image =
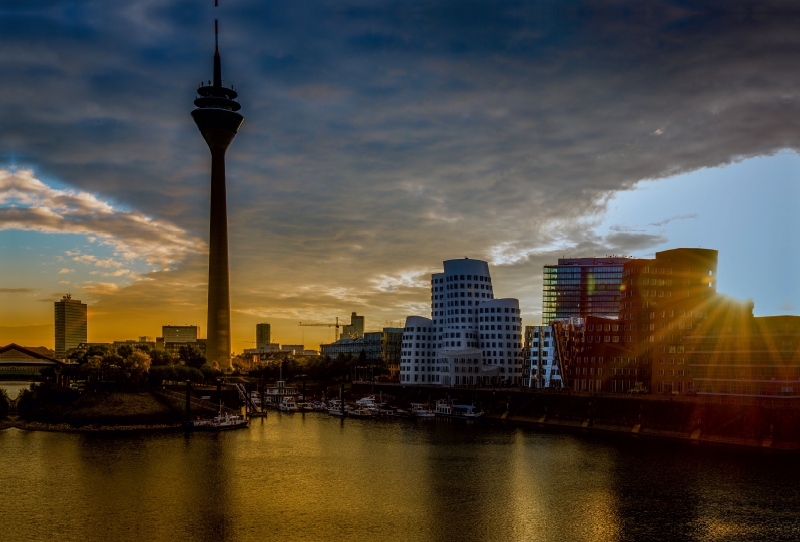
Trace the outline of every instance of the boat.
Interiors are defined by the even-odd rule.
[[[412,403],[411,406],[410,412],[413,417],[424,418],[432,418],[436,416],[435,410],[432,410],[428,404]]]
[[[249,426],[249,421],[238,415],[226,414],[221,413],[217,416],[210,419],[201,419],[193,420],[187,423],[187,428],[194,430],[200,430],[219,431],[245,428]]]
[[[328,413],[334,416],[343,417],[347,415],[351,409],[346,404],[342,409],[342,404],[340,400],[334,399],[329,402],[328,409]]]
[[[456,405],[447,401],[438,401],[436,405],[435,416],[439,417],[463,419],[477,419],[483,416],[485,414],[472,405]]]
[[[347,416],[352,418],[367,419],[376,417],[376,414],[369,410],[365,408],[356,408],[347,413]]]
[[[328,410],[328,406],[322,401],[313,401],[309,403],[313,411],[317,411],[319,412],[326,411]]]
[[[310,412],[314,410],[310,402],[298,402],[297,404],[296,402],[297,409],[301,412]]]
[[[298,407],[293,397],[289,396],[284,396],[281,402],[279,403],[278,407],[280,411],[289,413],[298,411]]]

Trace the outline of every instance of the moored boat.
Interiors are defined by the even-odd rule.
[[[436,414],[434,410],[430,408],[430,405],[426,404],[416,403],[412,403],[411,406],[410,412],[412,416],[420,418],[433,418]]]
[[[473,405],[456,405],[451,402],[441,400],[436,403],[435,416],[439,417],[463,419],[477,419],[483,416],[485,414]]]
[[[210,419],[201,419],[193,420],[187,423],[187,428],[193,430],[204,430],[217,431],[246,428],[249,424],[249,421],[238,415],[224,414],[221,413],[217,416]]]
[[[280,411],[289,413],[298,411],[298,407],[296,402],[294,398],[290,396],[284,396],[279,406]]]
[[[352,418],[367,419],[376,417],[376,414],[369,410],[365,408],[357,408],[347,413],[347,416]]]

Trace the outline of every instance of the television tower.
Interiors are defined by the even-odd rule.
[[[218,362],[220,369],[231,369],[230,301],[225,166],[225,153],[245,118],[237,112],[241,106],[236,100],[238,94],[232,89],[222,85],[221,62],[218,46],[218,20],[215,19],[215,51],[213,63],[213,80],[206,86],[203,82],[197,90],[198,97],[194,101],[196,108],[190,113],[211,151],[210,231],[209,250],[208,309],[206,355],[208,365]]]

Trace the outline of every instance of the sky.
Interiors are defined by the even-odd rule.
[[[238,90],[245,123],[227,153],[233,349],[252,347],[256,322],[271,322],[276,342],[315,345],[333,338],[333,329],[296,325],[364,314],[368,330],[400,325],[407,314],[429,315],[429,277],[446,259],[466,257],[489,260],[497,295],[520,298],[524,325],[540,323],[542,266],[564,256],[651,255],[662,249],[699,246],[720,250],[719,291],[740,298],[753,298],[756,314],[800,314],[800,291],[787,275],[798,265],[800,70],[800,12],[784,2],[521,2],[264,2],[260,0],[181,1],[157,0],[129,2],[7,0],[0,7],[0,277],[0,343],[53,346],[53,302],[67,292],[89,304],[89,341],[97,342],[159,335],[161,324],[197,324],[205,334],[209,175],[209,153],[189,114],[198,84],[211,78],[214,17],[219,17],[223,79]]]

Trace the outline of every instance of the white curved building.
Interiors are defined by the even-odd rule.
[[[400,383],[436,384],[435,372],[436,362],[436,336],[435,327],[431,319],[418,316],[411,316],[406,319],[401,347]]]
[[[514,299],[495,299],[487,261],[465,259],[443,261],[444,272],[431,275],[431,319],[416,316],[408,317],[403,338],[403,358],[400,375],[401,382],[447,386],[504,384],[520,386],[522,374],[521,320],[518,301]],[[433,333],[423,333],[415,330],[431,328]],[[424,342],[418,341],[417,336],[430,337]],[[432,336],[433,352],[428,346]],[[480,363],[476,363],[475,351],[480,358]],[[417,344],[424,344],[427,348],[417,348]]]

